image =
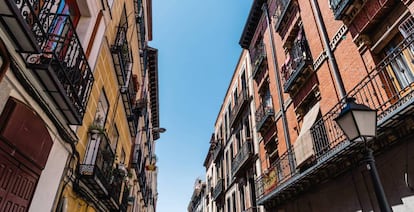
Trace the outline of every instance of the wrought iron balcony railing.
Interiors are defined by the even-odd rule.
[[[89,135],[89,140],[88,145],[83,163],[79,167],[80,178],[90,190],[94,193],[96,197],[101,198],[106,206],[111,209],[119,209],[119,201],[118,201],[120,192],[118,184],[123,181],[113,168],[113,164],[115,159],[115,155],[106,135],[92,130]]]
[[[213,151],[213,161],[215,162],[219,159],[221,158],[219,157],[218,157],[222,151],[222,146],[220,142],[218,142],[215,147]]]
[[[304,170],[298,170],[294,167],[290,167],[289,159],[289,153],[284,153],[271,167],[276,171],[263,174],[256,182],[257,189],[256,193],[259,204],[263,203],[265,197],[282,197],[276,199],[283,200],[287,196],[302,191],[307,182],[312,182],[312,178],[321,177],[318,172],[335,164],[339,166],[346,164],[344,160],[360,148],[361,143],[357,142],[349,142],[334,120],[338,115],[345,104],[342,101],[337,104],[311,127],[312,142],[313,150],[313,162]],[[392,72],[400,70],[394,70],[401,62],[406,53],[413,54],[412,47],[414,40],[414,35],[412,34],[401,43],[385,58],[364,78],[349,92],[347,96],[356,98],[357,102],[364,104],[373,109],[377,110],[378,115],[377,119],[378,133],[380,136],[383,128],[398,126],[398,123],[402,123],[401,117],[409,113],[413,113],[414,98],[414,77],[402,84]],[[293,149],[292,156],[297,151]],[[405,71],[414,71],[410,69]],[[296,170],[292,172],[289,170]]]
[[[261,68],[265,61],[266,57],[266,51],[264,43],[260,43],[248,51],[250,52],[251,61],[253,72],[252,76],[255,77],[261,70]]]
[[[130,203],[130,190],[127,183],[124,183],[123,189],[122,202],[121,200],[120,211],[123,212],[127,212],[129,203]]]
[[[16,19],[23,20],[21,23],[22,30],[28,30],[24,33],[31,37],[31,41],[36,41],[36,50],[22,50],[22,54],[26,61],[28,68],[33,69],[33,72],[37,77],[64,116],[70,124],[81,124],[89,97],[94,79],[80,41],[69,15],[57,14],[52,12],[52,3],[47,1],[40,4],[39,1],[13,1],[6,0],[8,5],[21,13],[14,14]],[[23,46],[29,45],[24,38],[17,38],[16,42]],[[15,33],[14,37],[19,35]]]
[[[270,122],[271,123],[273,119],[274,111],[271,97],[268,97],[268,99],[260,104],[258,108],[257,107],[256,112],[255,114],[257,126],[256,127],[258,131],[261,131],[266,129]]]
[[[286,12],[291,1],[291,0],[279,0],[275,2],[276,4],[275,12],[273,15],[275,24],[275,28],[276,32],[278,30],[282,20]]]
[[[224,188],[224,180],[222,179],[218,179],[215,187],[214,188],[212,196],[213,199],[216,200],[223,194]]]
[[[132,68],[133,60],[131,50],[128,43],[127,36],[126,37],[128,28],[125,26],[119,26],[114,44],[111,48],[111,51],[116,71],[117,78],[119,83],[125,110],[128,118],[130,131],[133,137],[136,135],[137,125],[138,125],[137,120],[139,115],[135,113],[136,95],[136,90],[133,79]]]
[[[21,52],[41,53],[40,46],[44,41],[46,36],[45,30],[39,20],[38,17],[40,9],[42,6],[41,1],[37,0],[22,0],[18,1],[14,0],[4,0],[0,2],[0,7],[2,10],[0,17],[4,24],[3,26],[9,34],[17,48]]]
[[[233,176],[237,176],[240,171],[241,173],[242,167],[243,167],[247,164],[249,160],[253,157],[254,153],[253,146],[251,140],[246,140],[241,147],[233,160],[231,168]]]
[[[307,41],[304,37],[302,39],[295,41],[292,47],[289,52],[289,58],[281,68],[281,73],[283,82],[284,92],[289,92],[293,86],[298,80],[302,76],[304,71],[308,66],[312,65],[312,59],[310,55],[310,50],[309,50]]]
[[[275,189],[277,185],[279,185],[291,176],[292,176],[290,169],[288,152],[286,152],[278,158],[265,173],[260,176],[256,181],[256,198],[259,199],[268,194]]]
[[[248,94],[246,90],[242,90],[237,96],[237,100],[231,111],[230,118],[230,124],[232,127],[234,123],[235,124],[237,119],[239,118],[241,113],[247,104],[248,104],[249,100]]]
[[[352,0],[330,0],[329,3],[332,10],[334,14],[335,19],[338,20],[342,19],[346,10],[354,1]]]

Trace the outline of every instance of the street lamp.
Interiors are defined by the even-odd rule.
[[[138,132],[142,132],[148,130],[148,129],[152,131],[153,132],[158,133],[162,133],[166,132],[166,128],[158,127],[152,127],[154,128],[150,127],[143,127],[139,130],[138,131]]]
[[[345,107],[342,110],[339,115],[335,120],[344,133],[347,138],[351,141],[363,141],[365,145],[363,162],[366,162],[367,169],[370,174],[377,199],[380,208],[382,212],[390,212],[392,211],[386,198],[385,193],[376,168],[375,161],[373,155],[373,150],[368,147],[366,142],[366,138],[369,137],[373,138],[376,137],[377,118],[377,114],[376,110],[373,110],[365,105],[355,103],[355,98],[347,98]]]
[[[155,127],[151,129],[153,130],[151,131],[158,133],[162,133],[166,132],[166,129],[164,128]]]

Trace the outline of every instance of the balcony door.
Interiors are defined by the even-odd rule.
[[[56,52],[58,57],[60,61],[64,61],[68,51],[71,45],[71,42],[75,33],[75,30],[80,18],[80,11],[77,4],[75,0],[61,0],[54,3],[52,2],[44,5],[44,11],[46,12],[50,11],[54,17],[52,21],[49,26],[48,32],[49,36],[46,46],[45,50],[48,52]],[[50,20],[50,15],[47,15]]]
[[[387,56],[395,58],[395,59],[391,61],[388,67],[388,71],[394,80],[393,81],[397,89],[398,90],[402,90],[409,86],[410,84],[414,82],[413,68],[412,59],[412,53],[409,49],[401,50],[396,45],[392,44],[390,44],[386,50],[386,54]]]

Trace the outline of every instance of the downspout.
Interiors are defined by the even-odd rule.
[[[318,0],[310,0],[312,6],[313,12],[316,17],[316,21],[320,32],[322,34],[322,38],[325,50],[330,64],[332,68],[331,71],[334,77],[335,82],[340,96],[340,101],[344,100],[347,94],[346,93],[344,85],[339,70],[336,60],[335,56],[333,55],[332,50],[330,46],[329,39],[326,28],[325,24],[324,24],[319,5],[317,1]]]
[[[4,77],[6,72],[10,66],[10,58],[6,47],[5,46],[3,41],[1,39],[0,42],[0,54],[3,59],[2,64],[0,68],[0,83],[3,77]]]
[[[281,108],[281,115],[284,133],[285,140],[287,148],[289,164],[291,173],[294,173],[295,169],[295,165],[293,156],[292,151],[289,131],[288,128],[288,124],[286,114],[282,89],[281,84],[279,68],[277,61],[276,54],[276,49],[274,43],[273,32],[273,28],[270,23],[271,23],[271,20],[268,13],[268,6],[266,2],[265,2],[262,7],[262,11],[265,13],[267,25],[269,29],[269,34],[271,46],[272,62],[273,62],[274,70],[276,78],[276,83],[278,95],[279,104]]]

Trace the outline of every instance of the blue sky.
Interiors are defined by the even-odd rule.
[[[159,59],[160,123],[161,127],[165,127],[167,130],[156,143],[156,152],[158,159],[159,174],[158,183],[158,212],[186,212],[193,190],[193,185],[197,176],[205,180],[203,163],[208,150],[210,138],[214,128],[214,124],[230,80],[242,50],[238,43],[251,6],[252,1],[242,0],[210,0],[206,1],[194,0],[153,0],[153,40],[150,45],[159,49]]]

